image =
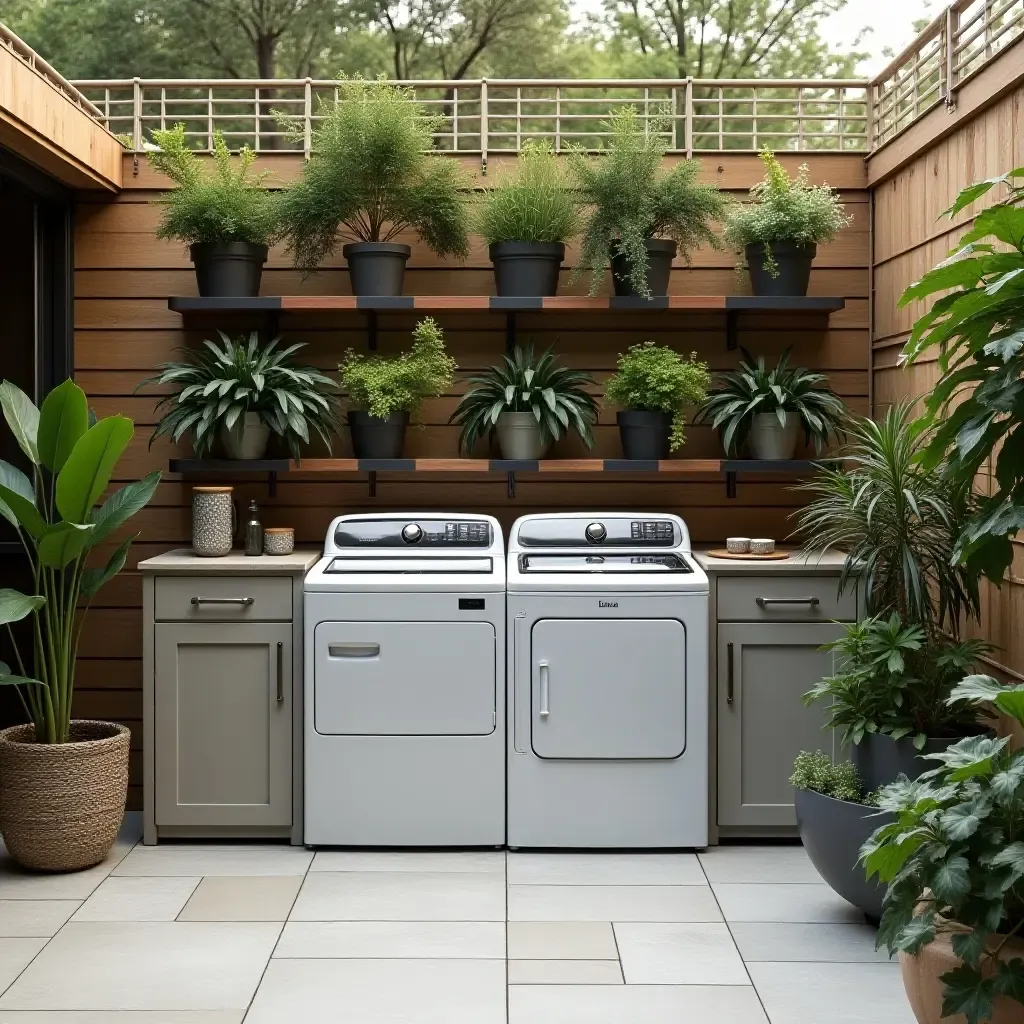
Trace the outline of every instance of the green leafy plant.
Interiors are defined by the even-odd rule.
[[[162,398],[156,408],[164,410],[149,443],[164,435],[177,442],[188,433],[197,458],[209,452],[221,428],[231,431],[249,412],[254,414],[286,443],[294,459],[300,456],[300,444],[309,444],[312,429],[329,449],[339,425],[334,381],[311,366],[296,366],[289,357],[303,347],[302,343],[279,349],[279,337],[262,346],[255,331],[247,339],[233,339],[219,331],[220,343],[206,339],[200,349],[188,352],[185,360],[161,364],[158,374],[141,382],[139,388],[152,384],[173,386],[175,392]]]
[[[780,273],[770,247],[772,243],[787,242],[802,247],[832,240],[852,220],[845,212],[837,192],[825,184],[818,186],[809,184],[807,164],[801,166],[796,178],[791,178],[767,146],[760,155],[765,167],[765,178],[750,189],[750,203],[733,206],[726,217],[724,235],[726,242],[739,251],[752,242],[765,245],[764,266],[774,278]]]
[[[124,567],[134,535],[123,539],[100,566],[88,566],[89,553],[101,545],[111,543],[122,526],[149,502],[160,480],[158,471],[114,491],[98,506],[135,431],[131,419],[118,415],[96,420],[89,413],[85,393],[69,379],[52,390],[39,409],[11,381],[0,383],[0,405],[9,428],[31,466],[31,476],[0,460],[0,515],[13,526],[25,551],[34,585],[32,596],[10,589],[0,589],[0,623],[7,627],[17,663],[16,671],[0,662],[0,684],[14,685],[39,742],[51,744],[69,742],[78,645],[89,604],[101,588]],[[23,656],[10,625],[31,616],[32,655]]]
[[[550,349],[535,359],[533,348],[517,346],[499,365],[490,367],[484,374],[467,377],[470,388],[460,401],[449,422],[461,425],[460,448],[465,454],[471,452],[479,439],[492,433],[502,412],[532,412],[540,427],[544,442],[557,440],[571,428],[575,429],[586,446],[593,447],[592,425],[597,421],[597,406],[594,398],[585,388],[595,382],[590,374],[559,366],[556,358]]]
[[[1008,749],[1008,737],[972,736],[937,754],[924,755],[937,766],[914,781],[900,780],[882,789],[878,806],[896,815],[896,821],[877,830],[860,853],[869,877],[876,875],[889,886],[878,941],[893,952],[915,953],[934,940],[939,929],[952,930],[952,949],[963,963],[943,975],[943,1017],[964,1013],[969,1024],[990,1021],[997,995],[1024,1003],[1024,960],[998,958],[1007,937],[1019,934],[1024,924],[1024,751]],[[954,689],[948,701],[999,710],[1024,727],[1024,685],[1004,687],[988,676],[969,676]]]
[[[855,766],[850,762],[834,763],[828,755],[820,750],[813,753],[802,751],[796,757],[789,783],[795,788],[820,793],[838,800],[853,802],[862,802],[862,785]]]
[[[616,373],[609,377],[605,385],[606,398],[625,409],[671,413],[673,417],[670,450],[676,450],[685,443],[685,411],[688,406],[701,404],[706,398],[711,379],[707,364],[697,359],[693,352],[688,360],[667,346],[657,346],[652,340],[629,347],[627,352],[619,356]]]
[[[313,132],[313,151],[300,179],[281,194],[282,229],[296,266],[310,274],[334,250],[340,234],[350,240],[384,242],[407,230],[415,230],[438,256],[467,256],[468,209],[461,192],[467,185],[457,160],[431,153],[433,133],[440,128],[440,118],[428,116],[422,106],[414,101],[412,90],[385,82],[340,78],[338,101],[324,104]]]
[[[384,419],[396,412],[407,412],[416,415],[425,399],[443,394],[453,384],[456,362],[446,352],[443,333],[434,320],[428,316],[417,324],[413,332],[413,345],[409,351],[392,358],[377,354],[366,356],[349,349],[339,367],[342,388],[352,408],[366,411],[373,417]]]
[[[153,168],[170,178],[177,186],[154,201],[165,208],[156,235],[163,239],[177,239],[187,244],[237,241],[260,245],[268,244],[277,229],[277,195],[265,188],[266,173],[256,175],[251,170],[257,154],[244,146],[236,158],[232,156],[221,133],[214,132],[213,166],[209,166],[189,148],[183,123],[172,128],[153,130],[153,139],[160,148],[147,154]]]
[[[546,243],[565,242],[579,232],[578,204],[566,181],[566,176],[549,144],[531,141],[524,144],[514,171],[485,192],[476,228],[489,244],[507,241]]]
[[[738,370],[722,373],[698,413],[697,422],[708,422],[720,432],[726,454],[733,454],[740,449],[749,434],[756,414],[773,413],[784,428],[792,415],[798,418],[807,444],[813,443],[818,455],[831,437],[840,438],[848,412],[842,400],[828,387],[826,375],[789,365],[790,348],[786,350],[775,368],[768,370],[763,356],[753,357],[743,348],[743,359]]]
[[[709,224],[723,217],[727,202],[717,187],[698,183],[700,164],[695,160],[681,160],[668,170],[661,169],[668,144],[668,121],[662,118],[642,119],[634,107],[623,107],[604,125],[610,136],[607,150],[591,158],[578,150],[569,157],[570,172],[576,182],[580,201],[591,208],[585,218],[580,262],[573,272],[573,280],[589,269],[592,274],[591,295],[598,292],[612,252],[623,255],[629,263],[631,285],[638,294],[649,297],[646,239],[663,237],[675,240],[684,258],[699,245],[721,246]]]

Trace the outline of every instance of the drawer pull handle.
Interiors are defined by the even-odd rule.
[[[237,605],[247,607],[254,604],[255,598],[250,596],[248,597],[210,597],[192,596],[191,603],[195,608],[205,604]]]
[[[727,704],[731,706],[734,702],[734,643],[727,643]]]
[[[821,603],[818,597],[811,597],[776,598],[760,596],[756,598],[757,605],[763,609],[771,605],[807,605],[811,607],[815,607]]]
[[[276,693],[276,700],[278,704],[282,704],[284,700],[283,689],[283,642],[277,642],[276,647],[277,686]]]
[[[549,665],[547,660],[539,660],[539,716],[545,718],[549,716]]]
[[[330,644],[328,648],[329,656],[333,658],[372,658],[380,655],[380,645],[371,643],[352,643],[350,644]]]

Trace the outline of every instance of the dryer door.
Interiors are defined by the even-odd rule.
[[[685,626],[676,619],[604,619],[543,619],[536,622],[532,632],[532,748],[537,756],[556,759],[673,759],[683,754],[686,738]]]

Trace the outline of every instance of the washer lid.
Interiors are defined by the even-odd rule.
[[[678,555],[657,553],[628,555],[624,554],[581,554],[521,555],[519,559],[519,571],[523,573],[693,573],[693,568]]]

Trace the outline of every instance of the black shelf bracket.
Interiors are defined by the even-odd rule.
[[[517,330],[516,313],[509,310],[506,314],[506,326],[505,339],[506,353],[511,356],[516,344],[516,334]],[[514,492],[514,483],[512,486]]]
[[[376,309],[369,309],[367,313],[368,348],[372,353],[378,350],[378,317]]]
[[[268,495],[271,498],[276,498],[277,492],[278,475],[276,471],[271,471],[267,473]]]
[[[726,471],[726,496],[730,499],[735,499],[737,495],[737,472],[729,470],[731,471]]]
[[[377,472],[371,469],[368,473],[368,493],[370,498],[375,498],[377,494]]]
[[[514,470],[507,473],[507,495],[510,500],[515,499],[516,495],[516,478]]]
[[[732,352],[738,348],[738,337],[737,316],[736,312],[729,309],[726,313],[726,349]]]

